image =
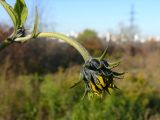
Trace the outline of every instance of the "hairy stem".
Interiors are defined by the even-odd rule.
[[[50,32],[45,32],[43,33],[39,33],[34,37],[37,38],[54,38],[52,39],[56,38],[54,39],[59,39],[64,41],[75,48],[82,56],[85,62],[86,61],[91,57],[87,50],[79,43],[75,40],[71,39],[68,37],[62,34]],[[25,42],[31,39],[32,38],[31,35],[29,35],[25,37],[16,38],[15,41],[16,42]]]

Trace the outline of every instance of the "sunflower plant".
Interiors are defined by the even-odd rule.
[[[106,60],[104,59],[107,53],[107,48],[99,58],[95,58],[91,56],[87,50],[79,43],[77,41],[70,38],[62,34],[53,32],[38,32],[38,16],[37,7],[35,10],[35,17],[34,26],[31,34],[27,35],[25,33],[24,23],[26,22],[27,17],[28,13],[28,9],[26,5],[25,0],[16,0],[14,7],[10,6],[5,0],[0,0],[0,2],[4,9],[6,10],[10,17],[12,21],[14,26],[14,30],[12,34],[5,40],[0,43],[0,51],[12,44],[15,43],[24,43],[28,41],[33,38],[57,38],[52,40],[60,39],[72,46],[81,54],[84,60],[84,63],[81,69],[80,76],[80,81],[74,84],[71,88],[75,87],[77,84],[83,81],[85,85],[85,91],[84,95],[88,95],[91,96],[95,95],[99,96],[105,93],[109,93],[110,95],[109,89],[118,89],[114,82],[115,79],[121,79],[121,76],[125,73],[115,72],[113,68],[118,66],[119,62],[114,63],[110,63]]]

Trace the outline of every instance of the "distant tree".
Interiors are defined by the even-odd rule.
[[[77,40],[87,48],[91,53],[95,55],[99,54],[99,53],[103,48],[102,40],[98,37],[98,35],[96,31],[89,29],[84,30],[82,33],[81,33],[78,35]]]
[[[2,41],[10,35],[12,31],[12,27],[11,29],[10,26],[7,25],[3,23],[4,24],[0,24],[0,43]]]
[[[87,29],[85,30],[81,33],[79,35],[77,38],[77,40],[79,40],[81,42],[92,40],[98,39],[97,31],[96,33],[94,30]]]

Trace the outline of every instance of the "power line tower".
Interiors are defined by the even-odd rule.
[[[131,5],[130,18],[130,27],[133,27],[134,26],[135,18],[135,8],[134,4]]]
[[[136,15],[135,10],[135,6],[133,3],[131,6],[130,15],[129,24],[130,22],[129,28],[131,33],[130,34],[130,40],[132,40],[132,42],[135,38],[136,32],[135,19],[135,13]]]

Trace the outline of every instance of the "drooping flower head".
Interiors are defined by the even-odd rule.
[[[102,94],[102,93],[106,92],[110,94],[109,92],[109,88],[114,89],[118,89],[114,83],[114,78],[120,78],[119,76],[123,75],[125,73],[119,73],[112,70],[112,68],[118,65],[118,63],[113,64],[109,64],[106,60],[101,60],[93,58],[92,58],[86,62],[83,67],[81,72],[82,76],[82,80],[85,82],[86,88],[86,93],[92,93],[98,95]]]
[[[85,95],[88,94],[97,95],[101,95],[103,93],[109,93],[110,95],[109,89],[118,89],[114,82],[115,78],[121,79],[121,76],[125,73],[121,73],[113,71],[113,68],[118,66],[119,64],[119,62],[114,63],[110,63],[106,60],[104,60],[104,56],[106,55],[106,50],[100,58],[91,58],[87,61],[86,61],[81,70],[81,80],[85,82]]]

